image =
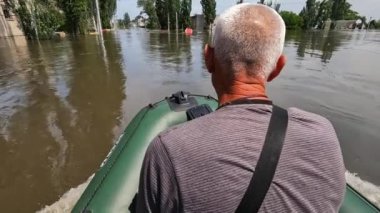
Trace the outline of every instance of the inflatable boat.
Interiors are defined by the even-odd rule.
[[[140,171],[145,152],[152,139],[164,130],[172,126],[183,123],[191,119],[204,115],[211,111],[215,110],[218,106],[218,101],[210,96],[195,95],[183,92],[179,92],[154,104],[150,104],[142,109],[133,119],[120,137],[118,141],[113,147],[78,201],[75,206],[72,212],[77,213],[100,213],[123,212],[130,212],[130,207],[138,188]],[[339,212],[351,212],[355,213],[362,212],[375,212],[380,213],[380,210],[354,189],[347,184],[345,200]]]

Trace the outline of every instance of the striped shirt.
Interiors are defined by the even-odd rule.
[[[264,142],[273,106],[262,104],[243,104],[226,106],[208,115],[174,127],[158,135],[153,141],[147,150],[140,176],[139,194],[137,198],[137,212],[234,212],[242,199],[251,179]],[[334,128],[328,120],[318,115],[306,112],[296,108],[288,108],[289,118],[288,127],[282,151],[274,178],[259,212],[337,212],[343,200],[345,189],[345,169],[339,144]]]

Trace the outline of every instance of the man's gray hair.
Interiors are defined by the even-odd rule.
[[[279,14],[274,10],[268,6],[246,3],[236,5],[230,8],[217,18],[214,26],[212,40],[210,46],[215,47],[215,56],[222,65],[227,66],[227,70],[231,76],[242,70],[247,70],[249,75],[267,78],[275,67],[277,62],[283,51],[285,36],[285,23]]]

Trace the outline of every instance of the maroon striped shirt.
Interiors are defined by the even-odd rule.
[[[247,188],[254,171],[266,134],[273,106],[262,104],[243,104],[226,106],[213,113],[167,130],[154,139],[147,151],[144,161],[140,179],[139,194],[137,198],[137,206],[138,212],[234,212],[241,200]],[[318,115],[306,112],[296,108],[290,108],[288,128],[283,148],[276,172],[272,183],[259,212],[337,212],[343,200],[345,189],[345,169],[339,144],[334,128],[328,120]]]

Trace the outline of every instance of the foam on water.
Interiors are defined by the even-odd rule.
[[[75,188],[71,189],[62,196],[58,201],[51,205],[46,207],[36,213],[70,213],[75,204],[82,194],[94,175],[92,175],[88,180]],[[346,181],[357,190],[362,194],[369,200],[379,207],[380,207],[380,186],[377,186],[369,182],[363,180],[354,173],[347,171],[346,174]]]
[[[380,208],[380,186],[377,186],[371,183],[361,179],[357,174],[353,173],[351,173],[347,171],[346,174],[346,180],[349,184],[363,195],[374,204],[378,207]]]
[[[90,176],[87,181],[81,184],[75,188],[72,188],[68,191],[57,201],[51,205],[44,208],[36,212],[39,213],[70,213],[76,203],[90,182],[94,175]]]

